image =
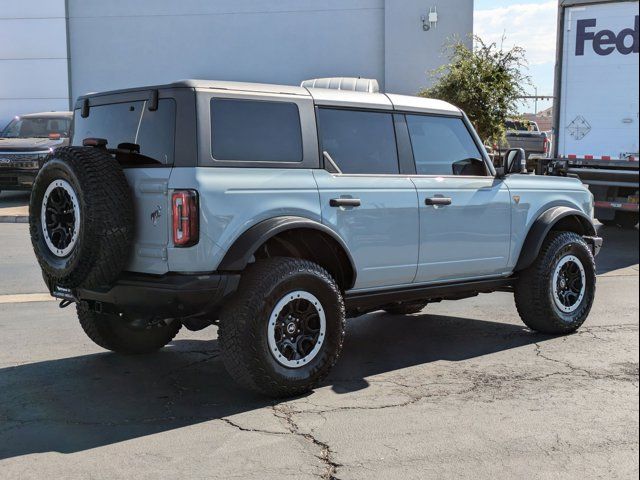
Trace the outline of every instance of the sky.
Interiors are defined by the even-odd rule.
[[[503,34],[505,36],[504,47],[509,48],[517,44],[524,48],[529,65],[527,73],[531,78],[533,85],[537,87],[538,95],[553,95],[556,36],[557,0],[474,0],[474,33],[487,42],[501,42]],[[538,111],[551,106],[551,102],[538,102]],[[531,104],[522,106],[522,111],[533,111],[535,105]],[[534,87],[529,87],[530,93],[534,95]]]

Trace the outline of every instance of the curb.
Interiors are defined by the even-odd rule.
[[[28,223],[29,221],[29,217],[25,215],[0,215],[0,223]]]

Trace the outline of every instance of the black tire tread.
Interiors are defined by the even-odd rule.
[[[113,323],[124,321],[110,314],[100,314],[89,310],[85,304],[81,303],[77,307],[77,313],[80,324],[87,336],[97,345],[107,350],[125,354],[140,354],[151,353],[163,347],[174,339],[181,328],[181,322],[175,321],[163,327],[155,327],[148,330],[138,331],[132,331],[127,335],[126,329],[122,328],[118,332]]]
[[[71,256],[82,254],[82,258],[72,270],[63,275],[49,264],[41,251],[42,247],[39,214],[41,206],[37,204],[39,200],[32,195],[30,207],[30,231],[32,242],[37,259],[46,276],[62,286],[71,288],[80,287],[91,288],[112,283],[124,268],[129,258],[134,231],[131,193],[122,169],[116,160],[107,152],[97,148],[87,147],[60,147],[48,156],[43,169],[51,159],[59,159],[68,164],[82,185],[82,191],[76,193],[84,198],[83,224],[84,229],[81,233],[82,248],[72,252]],[[39,184],[47,179],[39,175],[34,182],[34,191],[47,186]]]

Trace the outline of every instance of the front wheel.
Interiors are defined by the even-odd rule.
[[[224,364],[230,375],[243,387],[273,397],[283,397],[300,395],[314,388],[328,373],[337,360],[341,351],[345,333],[345,310],[341,293],[333,278],[321,267],[309,261],[292,258],[274,258],[258,261],[249,267],[243,275],[239,289],[221,313],[219,332],[219,338]]]
[[[594,258],[590,249],[582,237],[574,232],[551,232],[545,241],[535,262],[528,268],[521,272],[515,291],[516,307],[524,323],[533,330],[549,334],[568,334],[578,329],[585,321],[591,309],[594,300],[596,285],[596,272]]]

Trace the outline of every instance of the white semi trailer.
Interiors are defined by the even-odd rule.
[[[595,216],[603,223],[631,227],[638,223],[639,201],[639,68],[639,1],[575,0],[559,0],[558,42],[556,68],[554,126],[555,139],[551,160],[541,162],[541,172],[577,175],[588,185],[596,200]]]

